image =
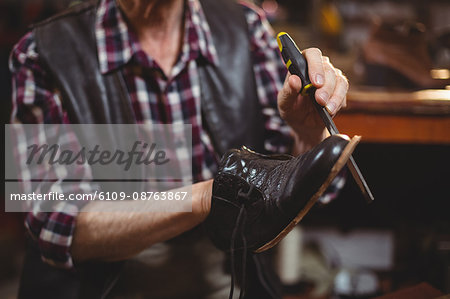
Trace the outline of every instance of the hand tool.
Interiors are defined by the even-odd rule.
[[[280,32],[277,37],[277,39],[280,51],[287,68],[290,73],[298,76],[302,82],[301,95],[309,95],[320,116],[324,122],[326,127],[331,135],[340,134],[335,124],[326,108],[317,103],[315,99],[315,93],[316,89],[312,84],[309,78],[307,62],[302,53],[289,35],[284,32]],[[369,202],[373,202],[374,197],[369,187],[357,165],[352,155],[347,164],[348,167],[352,175],[362,192],[365,198]]]

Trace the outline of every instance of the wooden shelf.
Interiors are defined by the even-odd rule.
[[[348,135],[361,135],[363,142],[392,143],[446,144],[450,144],[450,90],[424,90],[411,92],[403,91],[397,91],[393,92],[383,91],[351,90],[348,95],[348,107],[341,112],[335,119],[336,124],[340,131]]]

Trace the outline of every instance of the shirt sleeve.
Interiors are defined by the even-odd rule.
[[[267,151],[277,153],[291,153],[294,142],[290,128],[281,117],[278,111],[277,100],[277,95],[283,85],[287,72],[278,49],[278,45],[272,28],[264,14],[263,10],[258,7],[247,2],[241,1],[241,5],[243,6],[249,29],[254,70],[259,100],[263,108],[266,134],[265,147]],[[346,180],[347,172],[344,168],[337,176],[323,195],[319,198],[319,202],[324,203],[328,203],[337,197],[345,184]]]
[[[31,32],[26,35],[16,44],[11,53],[9,66],[12,76],[12,86],[13,90],[12,101],[13,109],[10,123],[19,124],[60,124],[69,123],[66,112],[62,109],[60,97],[42,66],[40,64],[33,35]],[[30,236],[38,245],[43,261],[53,266],[68,269],[73,268],[73,262],[70,253],[76,217],[80,205],[68,203],[58,203],[53,212],[41,212],[38,206],[33,207],[33,211],[28,213],[25,220],[25,226]],[[71,175],[66,172],[53,171],[44,175],[44,177],[51,177],[54,182],[50,183],[35,182],[23,180],[21,188],[23,192],[29,193],[33,192],[42,193],[54,191],[63,192],[67,191],[68,185],[64,183],[64,176]],[[83,186],[83,190],[75,188],[72,183],[70,193],[91,192],[89,187]],[[18,167],[19,177],[24,178],[32,170]],[[18,159],[27,159],[18,152]],[[17,143],[17,148],[29,145]],[[83,170],[78,174],[84,176],[87,172]],[[16,142],[27,142],[22,140]]]

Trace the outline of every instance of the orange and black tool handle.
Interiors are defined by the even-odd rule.
[[[280,51],[287,68],[291,74],[297,75],[302,81],[301,95],[309,95],[312,101],[329,132],[332,136],[340,133],[326,108],[317,103],[315,99],[315,93],[316,89],[312,84],[309,78],[307,61],[306,60],[297,46],[290,36],[284,32],[280,32],[277,37],[277,39]],[[367,201],[372,203],[374,197],[368,185],[352,156],[351,156],[347,165]]]

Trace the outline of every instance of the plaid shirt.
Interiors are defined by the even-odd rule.
[[[135,114],[137,123],[185,123],[192,124],[192,163],[193,177],[196,182],[213,178],[218,162],[210,139],[203,127],[200,108],[200,85],[196,61],[201,57],[213,65],[218,63],[218,57],[212,39],[210,30],[198,0],[187,0],[185,15],[185,33],[181,53],[170,75],[166,76],[153,58],[146,54],[142,49],[135,32],[128,26],[114,0],[101,0],[96,17],[96,33],[98,57],[101,72],[105,74],[118,68],[123,68],[127,87]],[[277,44],[269,23],[259,9],[242,3],[248,25],[252,52],[254,72],[257,85],[257,93],[265,120],[265,148],[271,152],[289,152],[292,145],[290,130],[279,116],[276,100],[287,72],[279,55]],[[13,76],[13,108],[12,121],[24,123],[69,123],[67,112],[62,108],[60,95],[40,63],[33,34],[29,32],[14,48],[11,55],[10,66]],[[69,250],[71,246],[76,217],[76,208],[73,213],[57,212],[50,213],[30,212],[25,221],[26,226],[32,237],[38,242],[43,260],[58,267],[73,268],[73,262]],[[338,188],[344,182],[340,180],[335,184]],[[333,197],[332,193],[325,196]]]

